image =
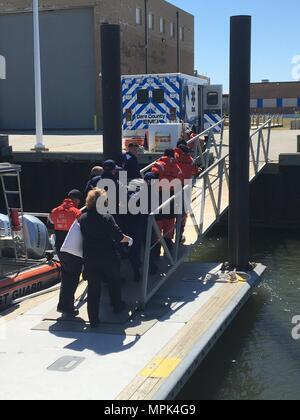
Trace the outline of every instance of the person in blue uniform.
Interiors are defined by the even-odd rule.
[[[128,151],[122,155],[122,157],[120,163],[119,163],[123,170],[127,172],[128,181],[130,181],[136,179],[141,178],[141,176],[139,168],[138,159],[137,157],[139,153],[139,145],[136,143],[130,143],[128,146]]]

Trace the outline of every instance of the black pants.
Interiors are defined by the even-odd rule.
[[[59,310],[67,313],[70,312],[70,313],[74,310],[75,294],[78,287],[83,266],[83,260],[80,258],[67,253],[57,252],[61,263],[62,275],[61,289],[58,307]]]
[[[120,268],[120,261],[117,259],[110,259],[94,261],[85,260],[85,271],[88,284],[88,314],[91,325],[99,323],[99,314],[101,294],[101,282],[107,282],[110,296],[111,304],[113,308],[118,308],[122,302],[121,293]]]

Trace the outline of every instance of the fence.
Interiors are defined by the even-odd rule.
[[[283,127],[284,125],[284,116],[279,114],[274,115],[268,114],[254,114],[256,115],[251,115],[250,120],[251,128],[256,128],[258,129],[260,127],[265,126],[266,123],[271,120],[273,122],[271,123],[273,128],[279,127]]]
[[[274,115],[268,114],[254,114],[256,115],[251,115],[250,120],[251,128],[258,128],[264,126],[267,122],[271,120],[272,121],[271,123],[273,128],[279,127],[283,127],[284,125],[284,115],[278,114]]]

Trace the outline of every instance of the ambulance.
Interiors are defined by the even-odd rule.
[[[187,124],[191,127],[195,126],[198,133],[199,133],[221,121],[223,116],[222,109],[222,94],[223,90],[222,85],[211,85],[209,79],[204,77],[195,77],[183,74],[153,74],[151,75],[138,75],[122,76],[122,83],[123,119],[123,137],[131,138],[134,137],[144,137],[146,132],[151,124],[166,124],[183,123]],[[221,131],[221,127],[217,127],[217,131]]]

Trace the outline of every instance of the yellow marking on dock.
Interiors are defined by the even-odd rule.
[[[174,360],[181,361],[185,359],[195,346],[199,340],[212,326],[245,285],[245,283],[238,282],[230,284],[225,282],[208,301],[200,309],[194,316],[179,332],[156,356],[154,363],[152,362],[134,378],[134,379],[117,398],[117,400],[153,400],[163,384],[168,377],[154,375],[156,366],[155,361]],[[179,363],[169,375],[178,367]],[[150,371],[153,367],[153,372]]]
[[[170,358],[164,359],[160,357],[156,357],[158,358],[153,359],[146,368],[142,370],[140,374],[142,377],[149,378],[168,378],[171,374],[178,366],[181,362],[181,359],[175,358]]]

